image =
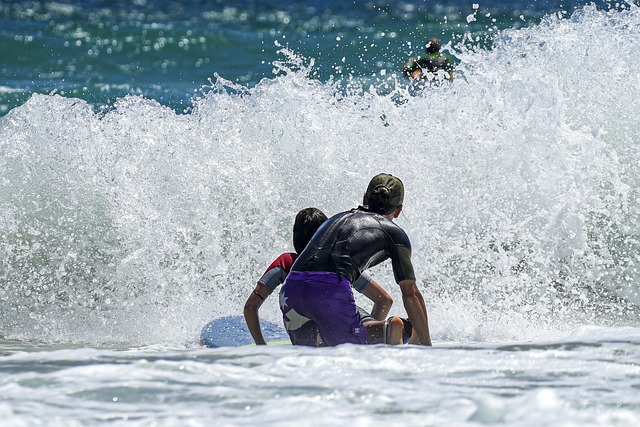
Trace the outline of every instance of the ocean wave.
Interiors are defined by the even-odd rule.
[[[584,325],[638,325],[638,197],[640,128],[636,122],[640,85],[636,70],[638,9],[604,11],[589,6],[574,15],[553,15],[537,26],[500,32],[490,49],[451,44],[460,61],[455,81],[424,89],[409,86],[398,76],[316,78],[316,62],[282,45],[273,76],[250,86],[217,77],[194,98],[192,108],[185,115],[144,96],[127,96],[98,111],[87,101],[53,94],[36,94],[0,119],[0,337],[33,341],[144,344],[196,340],[200,327],[212,317],[239,313],[246,295],[266,265],[280,252],[290,249],[293,217],[301,207],[316,206],[330,214],[357,206],[370,176],[383,170],[402,177],[407,189],[405,210],[398,221],[412,239],[414,265],[427,300],[435,340],[498,340],[557,334]],[[371,272],[400,301],[389,266],[382,265]],[[265,316],[279,322],[275,301],[267,301]],[[610,40],[616,49],[593,40]]]

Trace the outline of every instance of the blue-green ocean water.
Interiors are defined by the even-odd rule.
[[[306,425],[475,426],[480,425],[637,426],[640,422],[640,209],[640,124],[640,9],[635,2],[603,3],[544,1],[433,2],[125,1],[46,2],[0,1],[0,426],[177,426]],[[199,331],[212,318],[241,314],[244,302],[267,265],[282,252],[290,249],[294,213],[311,205],[331,214],[357,206],[371,175],[384,171],[402,177],[406,188],[405,207],[397,222],[411,238],[414,268],[427,305],[434,348],[361,346],[315,349],[285,346],[205,349],[198,342]],[[456,61],[455,80],[432,85],[411,85],[398,74],[404,59],[421,53],[425,38],[436,35]],[[390,265],[381,264],[370,272],[396,299],[390,313],[405,316]],[[260,311],[265,320],[281,323],[276,297],[269,297]]]
[[[379,77],[398,73],[402,63],[410,56],[421,55],[426,38],[437,36],[454,55],[458,45],[481,47],[492,46],[495,35],[502,29],[527,27],[538,24],[547,14],[561,13],[566,16],[586,2],[573,0],[511,1],[492,0],[480,3],[450,0],[436,2],[416,1],[389,2],[373,1],[312,1],[308,2],[266,1],[101,1],[45,2],[5,0],[0,6],[0,114],[5,114],[12,108],[23,103],[34,93],[56,93],[85,100],[97,108],[111,105],[125,94],[140,94],[182,112],[192,106],[192,101],[216,75],[242,85],[255,86],[262,78],[273,78],[273,63],[283,58],[278,53],[281,46],[287,46],[297,54],[314,62],[313,77],[319,80],[357,78],[379,81]]]

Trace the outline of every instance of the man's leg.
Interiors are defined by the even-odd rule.
[[[314,280],[306,283],[305,305],[306,313],[316,324],[324,345],[333,346],[345,343],[362,344],[367,344],[367,333],[357,309],[349,281],[331,273],[315,274]]]

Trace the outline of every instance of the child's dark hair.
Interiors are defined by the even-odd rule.
[[[301,253],[307,245],[316,231],[323,222],[327,220],[327,216],[323,212],[316,208],[305,208],[299,212],[296,216],[293,231],[293,242],[296,253]]]

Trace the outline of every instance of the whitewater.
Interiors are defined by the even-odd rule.
[[[134,425],[139,426],[337,425],[449,426],[494,425],[633,426],[640,422],[639,230],[640,130],[636,117],[640,106],[640,8],[631,4],[606,11],[589,5],[570,14],[548,14],[538,25],[497,31],[490,49],[463,42],[450,47],[459,60],[454,81],[428,87],[413,87],[392,71],[366,77],[317,78],[315,61],[278,42],[272,76],[246,86],[217,75],[194,96],[192,108],[182,113],[143,95],[124,95],[107,108],[96,108],[82,98],[38,93],[0,118],[0,418],[6,426]],[[330,215],[359,205],[368,180],[379,171],[398,175],[406,185],[405,206],[398,223],[411,238],[413,264],[427,306],[434,348],[347,345],[320,349],[279,346],[206,349],[197,342],[200,329],[212,318],[239,314],[260,273],[280,253],[291,249],[292,220],[299,209],[314,205]],[[382,264],[370,273],[396,300],[390,314],[405,316],[390,265]],[[261,310],[266,320],[281,322],[276,298],[269,298]]]

